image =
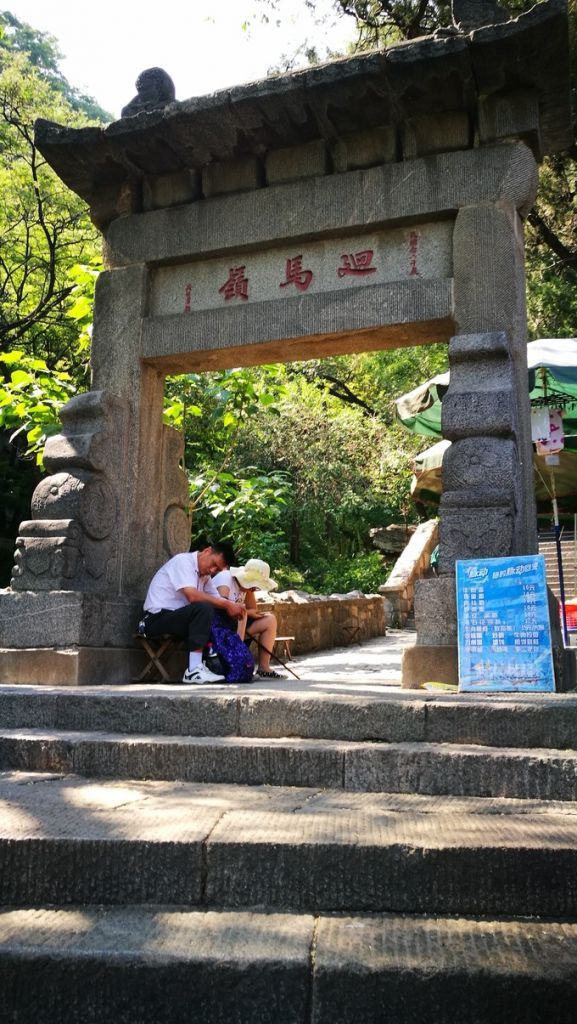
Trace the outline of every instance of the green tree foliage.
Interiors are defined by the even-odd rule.
[[[95,259],[100,243],[81,200],[63,186],[41,156],[34,143],[33,121],[39,115],[67,124],[85,123],[85,118],[74,111],[34,67],[24,53],[4,49],[0,54],[0,188],[3,199],[0,209],[0,351],[6,352],[17,345],[55,367],[60,360],[74,361],[78,331],[74,321],[65,316],[75,286],[69,277],[71,266]]]
[[[69,106],[91,120],[107,122],[112,120],[112,116],[100,107],[94,99],[82,93],[69,83],[60,71],[59,64],[63,56],[59,48],[58,41],[51,34],[38,31],[27,24],[20,21],[9,11],[1,11],[0,16],[0,49],[12,53],[23,53],[27,60],[38,73],[56,92],[60,93]],[[3,56],[0,52],[0,63]]]
[[[262,408],[241,427],[235,455],[229,468],[232,474],[242,478],[245,466],[259,466],[259,481],[281,480],[274,522],[282,528],[282,544],[273,563],[283,585],[292,584],[308,590],[326,590],[332,567],[338,563],[342,590],[357,588],[361,583],[375,590],[375,565],[379,568],[381,583],[385,573],[379,557],[370,552],[369,529],[410,514],[409,475],[398,470],[407,468],[407,457],[398,432],[388,430],[382,420],[357,404],[346,404],[331,394],[328,384],[321,389],[318,377],[308,380],[302,364],[276,370],[286,376],[286,387],[273,408]],[[258,529],[253,538],[261,545]],[[235,534],[235,520],[230,533]],[[350,574],[343,568],[350,564]]]
[[[529,326],[531,337],[575,337],[577,331],[577,148],[574,142],[567,152],[546,159],[541,169],[539,194],[535,205],[528,217],[526,239]],[[570,0],[568,7],[571,48],[570,52],[574,117],[577,111],[577,2]]]
[[[38,466],[42,466],[42,452],[47,438],[60,430],[59,410],[76,393],[70,374],[65,371],[51,370],[43,359],[27,355],[24,351],[13,351],[0,355],[0,362],[5,378],[0,384],[0,430],[10,430],[10,443],[14,443],[21,434],[26,436],[26,455],[35,455]]]
[[[30,496],[38,478],[45,437],[59,428],[58,409],[73,393],[88,386],[87,364],[91,290],[98,267],[100,240],[89,220],[84,203],[61,184],[34,145],[33,124],[38,116],[73,126],[86,125],[88,113],[100,118],[103,112],[71,88],[58,70],[59,53],[51,36],[37,32],[4,11],[0,17],[0,271],[0,586],[8,580],[17,522],[29,517]]]
[[[190,479],[190,509],[194,535],[233,540],[240,557],[249,557],[257,544],[263,557],[274,564],[286,559],[286,546],[283,535],[282,515],[288,485],[281,470],[263,472],[238,456],[239,442],[244,429],[250,431],[252,423],[264,409],[273,416],[278,414],[277,402],[285,390],[283,367],[263,366],[256,370],[238,369],[202,374],[192,374],[167,380],[164,421],[185,433],[185,465]]]
[[[376,416],[388,427],[395,423],[395,398],[424,380],[447,369],[447,347],[444,343],[425,346],[418,346],[310,361],[291,365],[288,378],[301,376],[321,390],[337,398],[344,407],[350,406],[358,409],[368,416]]]
[[[437,28],[451,25],[451,0],[384,0],[335,0],[335,4],[343,13],[354,20],[357,33],[356,49],[388,45],[403,39],[412,39],[431,33]]]

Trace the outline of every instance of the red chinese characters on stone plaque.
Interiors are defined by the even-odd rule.
[[[419,276],[419,272],[417,266],[419,235],[418,231],[411,231],[409,235],[409,276]]]
[[[337,270],[337,276],[341,278],[348,275],[357,276],[364,276],[376,272],[377,267],[371,266],[375,250],[369,249],[354,253],[340,255],[342,264]]]
[[[313,279],[313,272],[309,269],[303,269],[302,264],[303,257],[302,254],[292,258],[286,258],[285,279],[278,287],[284,288],[293,283],[297,289],[302,292],[306,291]]]
[[[243,265],[238,267],[230,268],[229,273],[229,277],[225,283],[218,289],[219,293],[223,294],[225,300],[228,301],[232,299],[239,298],[244,300],[248,300],[248,289],[249,281],[244,272],[247,266]]]
[[[187,283],[185,287],[184,313],[188,313],[191,311],[192,289],[192,284]]]

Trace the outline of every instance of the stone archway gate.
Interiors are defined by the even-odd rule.
[[[92,391],[74,398],[62,412],[63,433],[49,440],[44,457],[50,473],[34,494],[31,520],[20,525],[12,586],[0,595],[0,681],[81,683],[127,679],[130,674],[131,636],[147,582],[161,562],[189,545],[186,480],[180,468],[181,438],[161,423],[164,375],[450,340],[451,385],[443,406],[443,433],[454,442],[444,468],[445,491],[441,506],[441,577],[422,588],[417,609],[418,643],[405,670],[411,681],[439,647],[450,658],[455,656],[454,559],[533,552],[536,544],[527,389],[523,220],[536,196],[539,160],[571,143],[565,0],[548,0],[516,19],[496,25],[475,24],[476,3],[464,28],[186,102],[168,102],[161,89],[141,93],[122,120],[101,128],[69,129],[40,120],[36,128],[37,146],[65,183],[85,199],[104,236],[106,267],[97,285],[92,352]]]

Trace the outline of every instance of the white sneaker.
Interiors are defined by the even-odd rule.
[[[182,680],[183,683],[194,684],[198,685],[216,683],[224,681],[224,676],[215,674],[203,663],[192,670],[187,669],[184,674]]]

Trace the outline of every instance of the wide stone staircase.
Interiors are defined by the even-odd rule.
[[[577,1015],[577,694],[488,697],[393,691],[384,697],[265,693],[239,688],[194,691],[160,687],[76,690],[0,686],[0,1020],[5,1024],[230,1022],[234,1024],[385,1024],[575,1024]]]

